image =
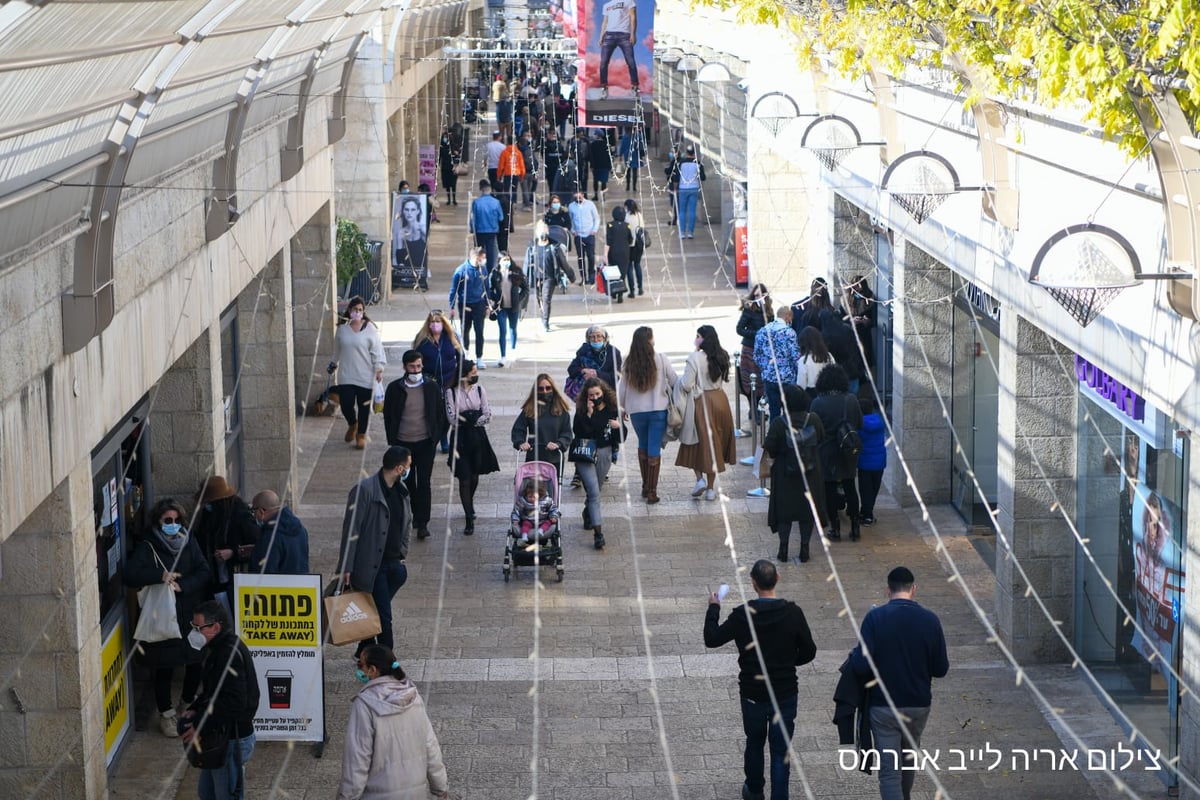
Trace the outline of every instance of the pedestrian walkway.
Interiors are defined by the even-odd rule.
[[[649,255],[647,296],[615,306],[578,286],[555,298],[552,332],[542,333],[532,304],[507,367],[495,369],[497,327],[489,322],[482,379],[494,406],[490,434],[503,470],[480,481],[476,535],[464,538],[456,488],[441,455],[434,470],[432,538],[411,542],[408,582],[395,598],[397,655],[421,690],[442,747],[454,796],[472,800],[522,800],[530,795],[557,800],[714,800],[740,797],[743,743],[733,646],[706,651],[701,635],[708,594],[723,582],[734,586],[722,617],[736,606],[753,560],[774,555],[777,542],[766,526],[766,500],[745,496],[757,483],[749,467],[734,466],[721,476],[719,503],[689,498],[693,474],[673,467],[675,445],[665,450],[660,504],[648,507],[640,500],[634,442],[626,445],[604,491],[606,549],[597,552],[579,522],[584,492],[564,487],[565,581],[555,584],[553,571],[521,570],[506,584],[500,570],[517,455],[509,443],[509,429],[538,372],[561,378],[589,323],[603,322],[623,352],[636,325],[652,324],[658,349],[681,368],[699,323],[716,325],[726,349],[736,351],[736,299],[705,228],[699,225],[696,239],[681,243],[666,225],[666,197],[643,192],[656,245]],[[1060,738],[963,600],[966,585],[984,609],[992,609],[992,577],[969,540],[968,528],[947,508],[931,512],[964,579],[950,583],[919,510],[900,509],[885,495],[861,542],[818,545],[811,563],[782,566],[779,593],[804,608],[819,650],[816,661],[800,669],[800,703],[794,745],[800,761],[792,771],[792,797],[867,798],[878,796],[874,778],[840,768],[831,699],[839,665],[856,640],[840,592],[856,619],[885,598],[884,576],[899,563],[917,574],[918,601],[940,614],[949,644],[951,674],[937,683],[924,746],[941,754],[939,777],[950,796],[960,800],[1118,797],[1103,773],[1049,768],[1043,759],[1014,769],[1014,750],[1082,750],[1081,744]],[[301,419],[301,475],[308,475],[297,511],[310,530],[313,566],[327,576],[333,572],[347,490],[360,475],[376,471],[385,446],[380,418],[374,420],[365,452],[344,443],[341,421],[326,417]],[[328,748],[315,760],[310,747],[261,742],[248,769],[248,797],[331,798],[337,790],[348,705],[357,689],[349,646],[324,649]],[[430,308],[444,308],[451,264],[465,251],[467,203],[441,208],[429,242],[438,257],[428,293],[404,292],[368,312],[381,323],[390,355],[386,381],[400,375],[400,355]],[[195,773],[180,764],[178,743],[139,730],[111,782],[112,797],[195,797]],[[1068,667],[1029,670],[1093,747],[1115,748],[1122,737],[1108,714]],[[1143,797],[1165,793],[1153,776],[1131,771]],[[519,221],[512,250],[522,253],[532,229],[532,219]],[[933,798],[933,782],[922,774],[913,797]],[[969,754],[962,771],[950,748]],[[751,455],[750,439],[742,438],[738,455]]]

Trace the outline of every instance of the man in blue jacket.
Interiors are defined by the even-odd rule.
[[[306,528],[290,509],[282,505],[279,497],[274,491],[264,490],[255,495],[252,501],[251,510],[262,529],[251,560],[252,570],[264,574],[282,574],[299,575],[309,573],[309,540]]]
[[[877,682],[869,689],[870,721],[875,748],[880,754],[879,783],[881,800],[909,800],[914,780],[913,754],[921,749],[921,735],[929,717],[932,696],[931,681],[946,676],[949,666],[945,638],[938,616],[915,602],[915,577],[909,569],[899,565],[887,577],[889,602],[868,612],[861,625],[861,637],[874,662],[874,671],[859,644],[850,654],[850,666],[859,676]],[[902,719],[903,727],[884,696],[884,686]]]
[[[484,324],[488,314],[487,289],[487,278],[491,271],[486,265],[483,248],[477,247],[471,250],[466,261],[457,268],[453,274],[448,298],[451,319],[457,314],[462,320],[462,342],[464,354],[471,347],[471,329],[474,328],[476,338],[475,351],[477,366],[481,369],[485,368],[482,359],[484,343]]]
[[[470,210],[469,229],[475,238],[476,245],[485,250],[489,272],[497,266],[499,253],[498,238],[505,216],[503,208],[499,200],[493,196],[491,182],[482,179],[479,184],[480,195],[472,201]]]

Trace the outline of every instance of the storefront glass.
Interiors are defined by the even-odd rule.
[[[997,467],[998,445],[999,383],[994,363],[999,357],[999,328],[1000,306],[989,296],[957,275],[955,279],[956,297],[954,309],[951,402],[951,414],[958,445],[953,449],[954,457],[951,479],[952,502],[967,522],[976,528],[992,530],[991,514],[997,505],[998,477]]]

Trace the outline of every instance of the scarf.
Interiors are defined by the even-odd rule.
[[[174,537],[169,537],[164,534],[158,526],[155,526],[154,533],[158,541],[162,543],[173,556],[178,556],[181,551],[187,543],[190,536],[185,529],[181,535]]]

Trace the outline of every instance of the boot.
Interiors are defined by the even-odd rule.
[[[584,530],[592,530],[593,528],[591,517],[589,510],[585,507],[582,513],[583,522],[583,526]]]
[[[354,442],[357,434],[357,422],[353,423],[350,423],[344,438],[344,441],[348,443]]]
[[[851,518],[851,524],[849,537],[851,541],[859,541],[861,533],[859,517],[856,516]]]
[[[657,487],[661,462],[661,457],[647,457],[647,486],[646,503],[651,504],[659,503],[660,499],[657,494]]]
[[[777,561],[782,564],[786,564],[789,558],[788,549],[789,539],[782,536],[779,536],[779,547],[777,555]]]
[[[802,564],[808,562],[810,557],[809,546],[812,532],[810,528],[807,532],[802,532],[801,537],[801,543],[799,555],[799,560]]]
[[[829,529],[826,537],[832,541],[841,541],[840,530],[840,515],[835,514],[831,520]]]
[[[595,549],[600,550],[604,548],[605,544],[605,540],[603,535],[601,526],[597,526],[593,529],[594,537],[594,545]]]
[[[474,534],[474,525],[476,516],[473,510],[467,514],[465,527],[463,532],[465,536],[470,536]]]
[[[642,483],[641,488],[641,498],[647,498],[647,466],[648,458],[646,449],[638,448],[638,457],[639,471]]]
[[[367,436],[360,434],[356,436],[356,441],[355,445],[356,449],[361,450],[365,449],[367,440]]]

